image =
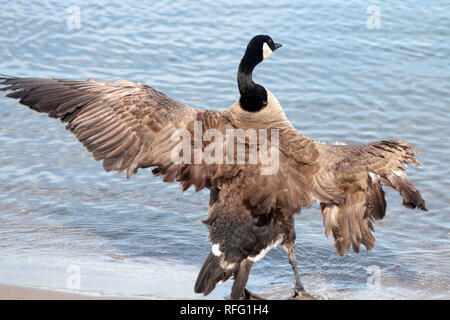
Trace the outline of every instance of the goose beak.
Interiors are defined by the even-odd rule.
[[[281,43],[275,43],[274,46],[274,48],[275,46],[274,51],[283,46],[282,45]]]

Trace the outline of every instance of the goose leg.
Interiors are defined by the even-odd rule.
[[[234,280],[230,297],[231,300],[238,300],[243,298],[246,285],[249,275],[251,269],[253,265],[253,261],[249,260],[250,259],[246,259],[241,262],[239,267],[235,274]]]
[[[301,282],[299,277],[297,263],[295,255],[295,243],[292,242],[287,244],[283,246],[288,255],[289,259],[289,263],[291,264],[295,277],[296,282],[293,295],[291,296],[294,298],[306,293],[306,292]]]
[[[266,299],[249,291],[249,290],[245,288],[243,293],[241,297],[242,300],[266,300]]]

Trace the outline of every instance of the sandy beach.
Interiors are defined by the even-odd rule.
[[[0,300],[101,300],[118,299],[117,297],[97,296],[86,295],[74,293],[70,293],[59,291],[47,289],[43,289],[24,287],[12,285],[4,285],[0,284]]]

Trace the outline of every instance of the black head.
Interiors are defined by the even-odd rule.
[[[242,61],[247,65],[253,69],[256,65],[269,57],[272,53],[274,51],[281,47],[282,45],[274,42],[270,36],[266,35],[258,35],[251,39],[248,45]]]
[[[238,68],[237,80],[240,94],[240,105],[245,111],[256,112],[264,108],[267,104],[267,92],[265,88],[260,85],[254,83],[252,79],[252,73],[255,66],[270,56],[272,52],[281,47],[281,44],[275,43],[269,35],[258,35],[251,39],[248,45],[245,53]]]

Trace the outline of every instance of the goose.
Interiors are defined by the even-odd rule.
[[[105,171],[125,172],[128,179],[141,168],[153,168],[152,173],[167,182],[179,182],[183,192],[192,186],[197,191],[207,188],[210,192],[208,216],[203,222],[208,228],[211,248],[195,282],[194,291],[208,296],[218,284],[234,278],[229,299],[249,298],[249,292],[246,287],[252,266],[274,247],[281,245],[286,252],[295,277],[294,297],[306,294],[299,275],[295,252],[294,214],[312,206],[315,201],[320,205],[326,237],[333,234],[335,250],[343,257],[351,248],[358,253],[362,243],[368,251],[375,246],[372,221],[384,218],[386,211],[385,193],[382,186],[388,186],[400,192],[405,207],[427,210],[425,201],[405,173],[408,164],[421,165],[415,156],[419,152],[401,139],[379,141],[357,146],[330,145],[316,141],[299,133],[289,121],[277,99],[270,90],[254,82],[252,78],[253,69],[281,46],[268,35],[258,35],[250,40],[238,68],[237,82],[240,95],[237,101],[227,109],[216,111],[194,108],[176,101],[145,84],[123,80],[107,82],[90,79],[83,81],[55,79],[1,76],[2,91],[10,91],[7,97],[20,99],[20,103],[36,111],[61,120],[96,160],[102,160]],[[225,147],[219,149],[220,141]],[[277,161],[267,161],[271,157]]]

